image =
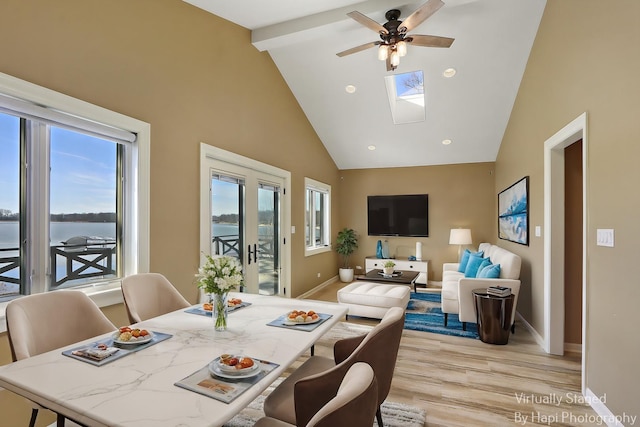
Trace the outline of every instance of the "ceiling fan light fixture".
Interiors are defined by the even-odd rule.
[[[397,43],[397,50],[400,57],[404,57],[407,53],[407,44],[405,41],[401,41]]]
[[[378,59],[385,62],[388,57],[389,53],[389,49],[387,45],[380,45],[379,49],[378,50]]]
[[[399,64],[400,60],[400,56],[397,50],[393,50],[390,55],[390,62],[393,67],[397,67]]]

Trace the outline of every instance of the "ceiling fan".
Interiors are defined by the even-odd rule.
[[[408,35],[407,33],[420,24],[440,9],[445,4],[440,0],[430,0],[416,10],[403,21],[398,20],[401,14],[401,10],[393,9],[386,12],[385,17],[388,21],[382,25],[359,12],[355,11],[346,14],[359,23],[379,33],[381,41],[372,42],[337,53],[337,56],[341,57],[362,51],[373,47],[378,46],[378,59],[386,61],[387,71],[394,71],[399,64],[399,58],[406,55],[408,43],[418,46],[427,47],[449,48],[455,39],[452,38],[428,35]]]

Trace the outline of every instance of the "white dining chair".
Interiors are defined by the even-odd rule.
[[[60,290],[26,296],[13,300],[6,306],[6,316],[7,332],[12,358],[14,362],[116,330],[115,325],[105,316],[97,305],[83,292],[76,290]],[[34,402],[29,426],[34,427],[41,406]],[[65,418],[57,413],[57,426],[65,426]],[[67,423],[66,426],[79,425],[74,423]]]
[[[163,275],[158,273],[141,273],[128,276],[123,279],[121,288],[128,316],[131,323],[136,323],[183,308],[189,308],[191,305]]]

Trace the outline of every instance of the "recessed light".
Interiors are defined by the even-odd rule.
[[[357,88],[353,85],[347,85],[345,88],[345,90],[346,92],[351,94],[355,92]]]
[[[373,151],[377,148],[376,147],[375,145],[370,145],[366,148],[368,148],[368,150]]]
[[[452,140],[448,139],[444,139],[442,142],[443,145],[448,145],[452,143]]]
[[[456,72],[457,72],[455,68],[448,68],[443,72],[443,76],[447,78],[451,78],[451,77],[455,76]]]

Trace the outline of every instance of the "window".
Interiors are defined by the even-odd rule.
[[[425,105],[424,82],[423,72],[418,70],[413,72],[385,76],[385,82],[391,111],[394,124],[400,124],[411,123],[425,120]]]
[[[305,191],[306,195],[305,204],[306,209],[305,216],[305,256],[312,255],[318,253],[330,251],[330,218],[331,186],[305,177]]]
[[[102,306],[122,302],[119,278],[132,273],[148,271],[148,225],[139,219],[148,218],[148,173],[149,125],[139,121],[48,90],[0,73],[0,182],[2,186],[0,193],[0,318],[4,316],[6,301],[19,296],[65,288],[80,288]]]

